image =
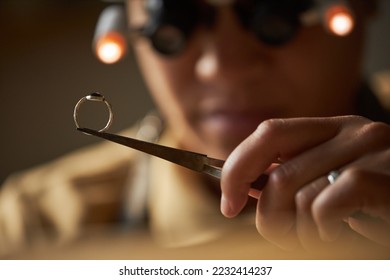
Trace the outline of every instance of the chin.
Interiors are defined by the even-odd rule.
[[[208,137],[202,137],[201,152],[206,154],[211,157],[225,160],[231,153],[243,140],[251,134],[248,133],[240,135],[231,135],[227,136],[223,134],[217,134],[208,135]]]
[[[218,157],[224,159],[244,140],[251,134],[255,131],[262,120],[254,119],[247,119],[236,119],[228,121],[224,119],[218,119],[210,120],[206,122],[201,126],[202,135],[201,139],[209,156]]]

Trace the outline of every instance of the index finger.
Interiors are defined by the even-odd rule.
[[[222,192],[221,205],[221,212],[228,217],[234,217],[242,210],[248,199],[248,195],[251,184],[263,173],[267,170],[272,163],[278,160],[285,161],[306,150],[334,137],[339,130],[340,122],[335,118],[297,118],[293,119],[276,119],[268,120],[260,124],[257,129],[232,152],[225,163],[222,170],[221,185]]]

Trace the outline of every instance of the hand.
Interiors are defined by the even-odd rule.
[[[228,158],[222,170],[221,186],[222,190],[221,211],[226,217],[234,217],[243,209],[248,199],[248,194],[258,199],[256,218],[256,225],[259,232],[265,238],[283,248],[290,249],[300,245],[309,250],[315,249],[319,245],[345,246],[359,235],[390,248],[390,126],[382,123],[377,123],[361,117],[353,116],[344,117],[281,119],[268,120],[259,125],[258,129],[237,147]],[[250,184],[264,172],[269,173],[269,179],[262,192],[250,189]],[[333,170],[338,170],[342,173],[331,186],[326,175]],[[280,160],[280,165],[271,164]]]

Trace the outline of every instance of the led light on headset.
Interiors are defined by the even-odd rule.
[[[334,34],[340,36],[345,36],[349,34],[353,29],[354,25],[354,18],[351,11],[346,7],[342,5],[336,5],[329,7],[327,11],[325,17],[327,29]]]
[[[323,25],[327,31],[334,35],[341,36],[345,36],[352,32],[354,27],[355,21],[353,13],[348,4],[346,0],[316,0],[318,6],[322,16]]]
[[[110,64],[114,63],[118,61],[125,56],[127,49],[127,41],[125,36],[126,30],[125,21],[125,12],[122,5],[111,5],[104,9],[99,18],[98,23],[96,27],[93,42],[93,48],[95,53],[99,59],[104,63]]]
[[[97,57],[104,63],[108,64],[112,64],[117,62],[124,57],[126,53],[127,45],[125,40],[121,34],[114,32],[110,32],[105,34],[97,39],[95,50]]]

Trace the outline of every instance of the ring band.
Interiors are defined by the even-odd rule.
[[[329,173],[327,177],[328,180],[330,184],[334,184],[337,178],[340,176],[341,172],[337,170],[334,170],[330,172]]]
[[[106,105],[108,109],[109,113],[109,118],[104,128],[100,129],[99,132],[103,132],[107,130],[112,124],[113,120],[113,116],[112,107],[111,105],[102,94],[95,92],[94,92],[80,99],[75,106],[73,116],[75,124],[77,128],[80,128],[78,121],[78,114],[80,107],[84,102],[89,101],[100,102],[104,102]]]

